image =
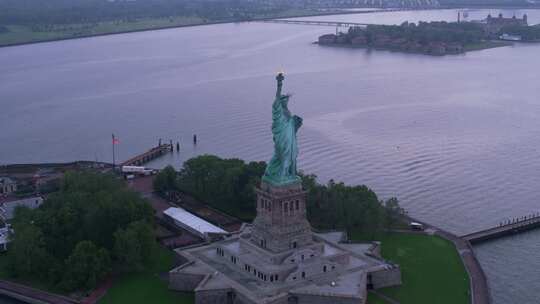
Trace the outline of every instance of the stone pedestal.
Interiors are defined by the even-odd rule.
[[[251,241],[260,247],[273,252],[280,252],[307,246],[313,244],[313,239],[310,225],[306,218],[306,199],[307,193],[303,190],[300,182],[284,185],[277,186],[263,181],[258,189],[256,189],[257,197],[257,215],[253,223]]]

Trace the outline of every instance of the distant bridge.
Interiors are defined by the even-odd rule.
[[[329,21],[296,20],[286,19],[259,19],[252,22],[277,23],[287,24],[308,25],[318,25],[322,26],[343,27],[355,27],[353,26],[365,27],[369,25],[377,25],[375,24],[361,23],[351,22]],[[316,15],[310,16],[304,16],[307,17],[318,17],[337,14],[341,15],[348,14],[362,14],[383,13],[390,12],[407,11],[428,10],[433,8],[387,8],[383,9],[377,9],[356,11],[354,10],[345,10],[340,12],[336,12],[324,13]]]
[[[526,216],[509,220],[499,223],[499,226],[484,230],[465,235],[460,237],[468,241],[472,244],[474,244],[510,235],[515,234],[540,227],[540,213],[537,213]]]
[[[350,22],[330,21],[322,21],[300,20],[277,19],[272,19],[270,20],[263,20],[258,22],[271,23],[293,24],[302,25],[318,25],[322,26],[343,27],[366,27],[373,24],[363,23]]]

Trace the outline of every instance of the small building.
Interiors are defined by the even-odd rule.
[[[463,53],[464,51],[464,49],[462,45],[455,43],[451,43],[446,46],[446,52],[452,54],[456,54]]]
[[[39,207],[43,202],[43,198],[40,196],[32,196],[30,197],[22,198],[14,197],[10,197],[0,198],[0,217],[5,220],[9,220],[13,219],[16,207],[26,207],[31,209],[35,209]]]
[[[17,183],[12,179],[8,177],[0,177],[0,195],[3,195],[12,193],[17,191]]]
[[[171,221],[175,225],[192,233],[198,236],[207,241],[229,234],[228,232],[215,225],[208,222],[202,218],[198,217],[182,208],[175,207],[171,207],[163,211],[166,220]]]
[[[347,36],[341,33],[337,36],[336,41],[336,43],[340,44],[344,44],[348,42]]]
[[[434,43],[430,43],[426,48],[426,53],[429,54],[434,55],[441,56],[446,54],[446,46],[444,43],[436,42],[432,42]]]
[[[351,42],[352,46],[356,46],[357,47],[362,46],[366,46],[368,42],[366,36],[364,35],[358,35],[351,39]]]
[[[406,46],[406,50],[409,52],[417,53],[422,51],[423,47],[420,43],[412,41],[410,42],[408,42]]]
[[[323,35],[318,38],[318,43],[321,44],[332,44],[336,43],[337,36],[334,34],[325,34],[327,35]]]
[[[391,39],[385,35],[377,35],[373,43],[373,46],[376,48],[385,48],[389,47],[390,43],[391,43]]]
[[[521,41],[522,39],[523,38],[519,35],[515,35],[504,33],[499,37],[500,40],[511,41]]]

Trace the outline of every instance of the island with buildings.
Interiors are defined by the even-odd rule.
[[[488,16],[485,20],[474,22],[426,22],[413,23],[405,22],[400,25],[368,25],[364,27],[357,26],[349,28],[346,33],[328,34],[318,37],[318,45],[343,46],[357,48],[367,48],[433,55],[440,55],[459,54],[470,51],[510,45],[512,41],[538,41],[540,37],[540,26],[528,26],[526,13],[521,19],[516,17],[506,18],[501,15],[497,17]]]

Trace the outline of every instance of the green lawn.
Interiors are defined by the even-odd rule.
[[[370,292],[369,294],[368,292],[368,298],[367,303],[370,304],[389,304],[388,302],[384,300],[380,297]]]
[[[469,286],[469,278],[458,254],[452,243],[439,237],[416,234],[392,233],[383,235],[379,238],[382,243],[382,254],[384,258],[400,265],[402,272],[402,286],[387,288],[378,291],[398,301],[402,304],[466,304],[470,303]],[[386,303],[385,301],[371,294],[368,299],[370,304]]]
[[[202,24],[205,22],[201,18],[185,16],[178,16],[169,18],[144,18],[129,22],[102,22],[90,24],[77,24],[57,25],[53,30],[45,31],[35,31],[28,26],[18,25],[6,25],[10,32],[0,33],[0,46],[4,45],[33,42],[46,41],[89,36],[142,30],[146,30],[169,27],[174,27],[198,24]]]
[[[167,282],[160,278],[159,274],[169,271],[173,266],[173,253],[165,248],[159,247],[158,253],[156,259],[156,263],[152,269],[144,273],[127,275],[117,279],[104,297],[99,302],[99,304],[115,304],[119,303],[142,304],[152,303],[167,304],[190,304],[194,303],[194,297],[192,293],[182,293],[169,290],[167,286]]]
[[[145,304],[150,303],[148,299],[152,299],[151,303],[168,304],[191,304],[195,303],[193,293],[185,293],[175,292],[168,289],[167,282],[159,277],[159,273],[165,273],[174,267],[174,256],[173,252],[160,246],[157,251],[155,258],[156,262],[148,272],[126,275],[115,280],[113,286],[99,302],[99,304],[117,304],[115,303]],[[8,261],[6,253],[0,254],[0,279],[6,279],[39,289],[58,293],[62,292],[53,288],[43,281],[38,280],[34,278],[16,279],[9,277],[6,268]]]

